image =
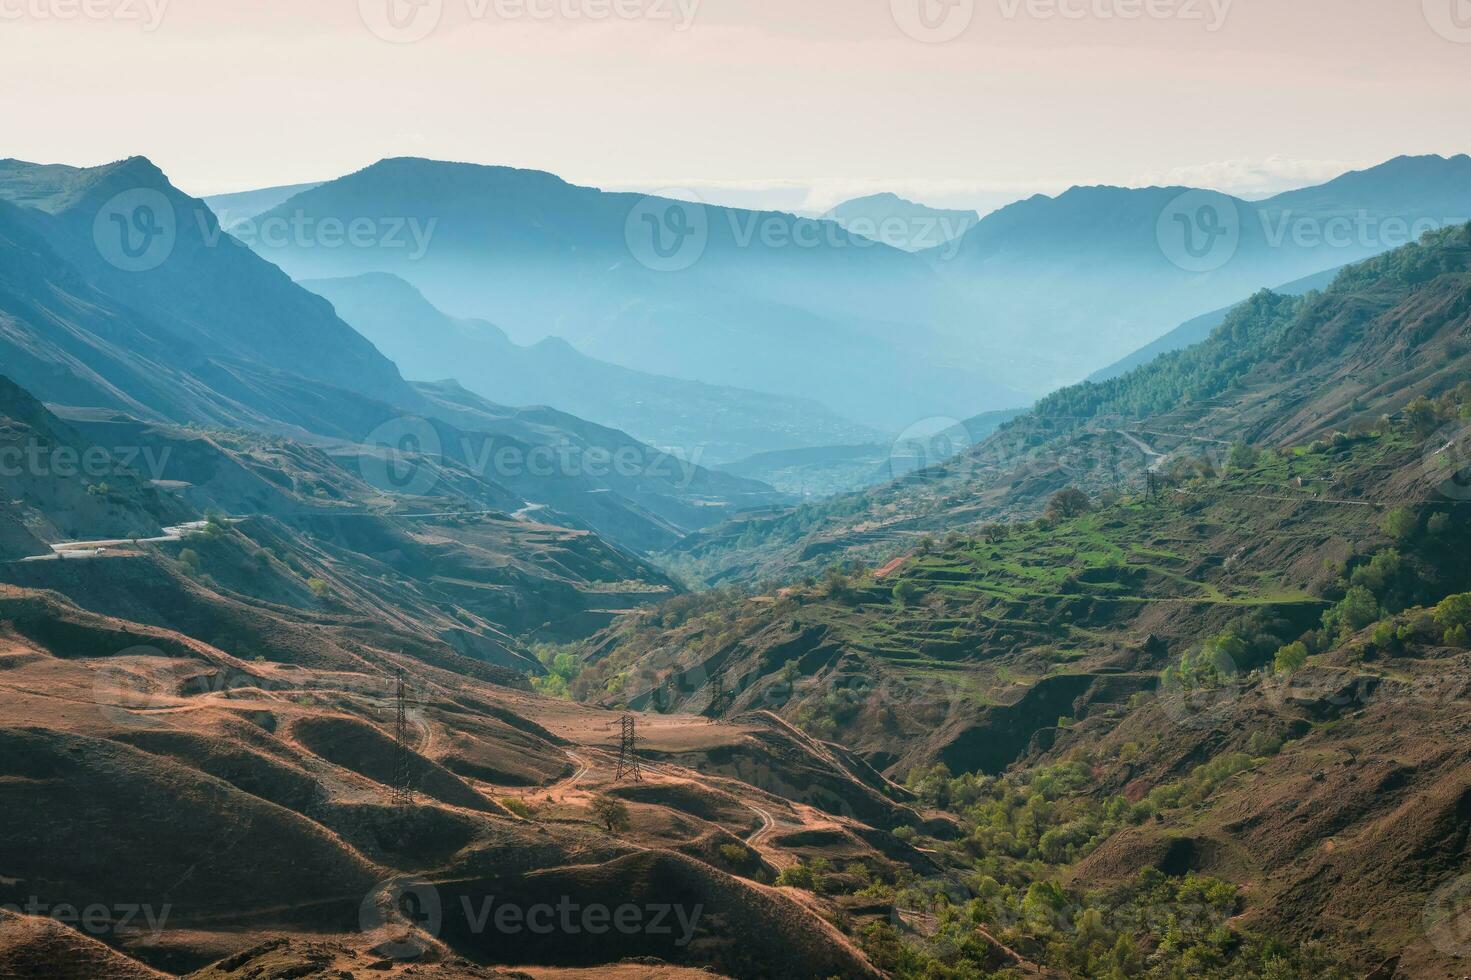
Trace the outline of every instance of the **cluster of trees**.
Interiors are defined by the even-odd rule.
[[[1100,383],[1086,383],[1061,390],[1040,401],[1035,408],[1036,415],[1078,420],[1115,415],[1140,419],[1221,394],[1271,354],[1274,346],[1307,300],[1263,291],[1233,310],[1207,341],[1185,350],[1170,353],[1123,376]]]
[[[1384,280],[1406,287],[1428,282],[1444,274],[1465,273],[1463,249],[1471,245],[1471,223],[1430,232],[1420,241],[1345,269],[1338,275],[1333,288],[1354,288],[1373,285]]]
[[[543,644],[535,647],[534,652],[547,671],[546,675],[532,678],[531,683],[539,693],[552,697],[567,699],[572,697],[574,684],[582,673],[584,664],[578,654],[578,647],[552,644]]]

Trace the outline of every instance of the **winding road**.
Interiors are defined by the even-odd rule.
[[[1114,430],[1132,443],[1152,460],[1148,468],[1150,472],[1158,473],[1162,470],[1168,459],[1168,455],[1158,452],[1135,435],[1123,430]]]
[[[745,844],[756,848],[775,830],[775,822],[773,816],[767,811],[751,803],[744,804],[762,820],[762,826],[746,838]]]
[[[109,548],[117,548],[131,545],[169,543],[180,541],[187,535],[201,531],[208,525],[208,521],[196,521],[176,526],[164,528],[162,536],[147,538],[60,542],[52,545],[50,554],[19,559],[24,562],[65,559],[94,558],[106,553]],[[228,521],[235,524],[239,521]]]

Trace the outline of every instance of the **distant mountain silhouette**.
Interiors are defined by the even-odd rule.
[[[959,417],[1025,402],[997,369],[954,358],[933,325],[960,315],[925,260],[849,233],[836,223],[580,188],[544,172],[394,158],[299,195],[259,219],[262,229],[289,223],[310,229],[325,221],[419,228],[425,246],[333,248],[263,235],[254,247],[300,280],[350,277],[369,272],[389,271],[418,287],[435,306],[454,316],[488,320],[521,345],[560,335],[591,357],[646,372],[817,400],[843,416],[898,431],[917,419],[942,413]],[[670,255],[660,259],[652,237],[656,229]]]
[[[948,242],[961,238],[979,222],[981,216],[974,211],[935,209],[906,199],[892,193],[883,193],[847,201],[831,209],[825,216],[839,223],[848,231],[906,251],[916,252],[944,245]]]
[[[481,320],[455,320],[437,309],[412,285],[390,273],[373,273],[348,279],[303,281],[302,285],[330,300],[340,315],[391,357],[410,378],[426,380],[453,378],[472,391],[502,404],[551,406],[626,431],[651,444],[674,448],[709,465],[736,460],[757,453],[877,438],[877,432],[839,418],[816,402],[652,375],[589,358],[560,338],[548,338],[529,346],[515,345],[498,327]]]
[[[232,193],[207,196],[201,199],[219,218],[221,224],[228,230],[233,226],[275,208],[296,195],[320,186],[320,182],[311,182]]]
[[[844,417],[896,432],[931,416],[961,418],[1018,405],[1126,357],[1186,322],[1263,289],[1341,267],[1401,245],[1419,231],[1471,217],[1471,157],[1406,157],[1258,203],[1186,187],[1075,187],[1056,197],[1034,196],[984,217],[959,240],[912,254],[853,233],[854,208],[903,219],[918,207],[889,194],[843,206],[831,221],[696,205],[577,187],[547,173],[410,159],[389,160],[294,196],[261,219],[311,229],[321,224],[419,228],[422,240],[328,249],[311,240],[269,238],[251,243],[298,279],[345,278],[380,271],[399,275],[451,316],[493,321],[518,345],[560,335],[591,357],[638,371],[816,400]],[[650,250],[654,230],[674,255],[672,271]],[[679,241],[697,242],[693,255],[680,255]]]
[[[949,341],[999,357],[1016,368],[1018,383],[1046,389],[1082,376],[1097,368],[1156,340],[1182,322],[1238,301],[1252,292],[1346,265],[1403,245],[1419,231],[1471,219],[1471,157],[1404,157],[1323,184],[1255,203],[1184,187],[1075,187],[1056,197],[1036,196],[987,215],[958,245],[925,252],[935,270],[977,310],[974,320],[951,325]],[[1239,237],[1223,239],[1197,263],[1169,235],[1181,233],[1176,220],[1195,221],[1202,205],[1239,227]]]

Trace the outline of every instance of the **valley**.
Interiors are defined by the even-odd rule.
[[[1216,316],[1203,339],[1019,408],[931,420],[892,439],[817,402],[632,370],[557,341],[523,345],[487,322],[441,313],[409,279],[378,270],[297,284],[252,251],[182,225],[174,254],[157,269],[119,276],[88,253],[86,216],[135,179],[182,211],[203,207],[139,159],[95,169],[0,166],[0,461],[0,760],[7,830],[0,838],[0,974],[21,977],[863,977],[1450,977],[1458,967],[1456,886],[1464,852],[1471,511],[1463,487],[1471,393],[1471,226],[1448,228],[1299,288],[1260,292]],[[554,381],[584,390],[591,421],[570,412]]]

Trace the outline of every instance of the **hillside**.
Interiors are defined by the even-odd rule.
[[[571,687],[595,703],[714,715],[763,708],[850,751],[958,820],[958,829],[933,824],[912,837],[948,870],[908,897],[937,920],[922,939],[880,926],[862,933],[866,950],[897,977],[985,964],[996,946],[970,953],[961,939],[977,923],[1002,949],[1065,975],[1123,975],[1457,977],[1458,877],[1466,859],[1463,808],[1471,788],[1460,743],[1471,630],[1471,517],[1462,483],[1471,399],[1471,225],[1343,271],[1327,291],[1294,298],[1263,293],[1233,312],[1207,342],[1105,383],[1061,391],[979,448],[1024,447],[1028,473],[945,465],[933,482],[969,499],[929,513],[949,534],[922,540],[880,569],[838,569],[757,595],[735,588],[679,599],[629,617],[584,647]],[[871,896],[874,890],[830,879],[814,890]],[[877,499],[895,502],[915,486],[900,482]]]
[[[539,513],[486,512],[488,486],[447,466],[435,514],[371,485],[353,447],[322,448],[256,433],[142,422],[114,413],[70,409],[65,420],[5,381],[0,449],[36,446],[22,458],[108,458],[101,447],[123,444],[165,464],[158,479],[120,471],[104,493],[71,474],[0,469],[0,496],[26,533],[0,561],[0,674],[6,694],[0,793],[9,822],[0,849],[0,972],[19,978],[341,976],[605,976],[665,980],[700,975],[878,977],[862,951],[829,923],[838,910],[777,879],[783,868],[837,853],[892,880],[929,869],[927,857],[889,841],[888,830],[925,823],[907,792],[765,714],[717,725],[698,717],[641,716],[638,749],[646,774],[636,785],[617,778],[619,714],[533,694],[549,677],[538,642],[579,639],[623,611],[677,591],[659,572],[589,532],[549,523]],[[658,920],[635,932],[584,931],[575,943],[533,931],[486,931],[480,910],[500,904],[529,910],[566,904],[607,913],[626,905]],[[112,520],[109,540],[53,541],[64,529]],[[240,515],[192,519],[152,536],[153,521],[191,519],[205,510]],[[617,799],[619,819],[606,824],[596,807]],[[406,728],[395,724],[399,679],[403,680]],[[429,901],[440,912],[421,920],[408,901]]]
[[[711,467],[758,453],[876,438],[874,431],[842,419],[815,402],[652,375],[587,357],[561,338],[547,338],[527,347],[515,344],[495,325],[481,321],[452,319],[433,307],[414,286],[391,274],[378,273],[338,280],[307,280],[301,285],[331,301],[337,313],[395,361],[408,377],[422,381],[454,380],[486,398],[504,405],[547,406],[627,432],[646,443],[671,449]]]
[[[560,510],[575,526],[600,530],[624,546],[646,552],[671,545],[686,533],[750,506],[768,505],[781,498],[765,486],[708,471],[650,447],[624,433],[551,410],[529,412],[501,407],[467,391],[410,386],[393,363],[334,313],[329,302],[307,291],[219,229],[203,204],[179,193],[149,162],[138,158],[91,170],[4,162],[0,166],[0,357],[6,375],[47,404],[121,415],[146,422],[256,431],[312,443],[365,446],[356,459],[382,458],[386,446],[399,453],[406,438],[420,450],[420,463],[403,454],[389,460],[421,496],[441,495],[446,470],[480,486],[468,493],[511,511],[535,504]],[[158,266],[137,270],[94,238],[117,194],[150,202],[144,210],[172,214]],[[370,462],[355,465],[389,491],[406,489],[385,482],[388,466]]]
[[[1237,304],[1232,305],[1192,319],[1125,358],[1091,375],[1086,381],[1099,383],[1113,379],[1152,362],[1163,355],[1191,347],[1208,339],[1213,331],[1223,323]],[[1294,296],[1325,289],[1331,285],[1341,269],[1336,268],[1271,289],[1276,294]]]
[[[84,530],[110,537],[146,537],[161,534],[164,527],[190,518],[192,510],[158,491],[143,474],[151,460],[124,442],[110,447],[87,440],[6,377],[0,375],[0,487],[5,505],[0,511],[0,561],[48,554],[47,542],[74,537]]]
[[[592,977],[628,958],[630,979],[678,976],[649,968],[681,966],[727,976],[879,975],[797,889],[772,887],[775,870],[821,851],[796,842],[743,845],[764,823],[780,837],[818,828],[859,841],[875,831],[837,808],[848,797],[887,827],[919,822],[914,812],[877,794],[803,739],[761,718],[714,726],[701,719],[649,718],[644,727],[645,780],[638,788],[614,785],[617,715],[535,697],[451,666],[430,665],[392,650],[392,638],[362,636],[349,658],[283,660],[224,637],[225,649],[161,628],[83,611],[54,594],[0,585],[0,655],[8,692],[8,715],[0,733],[9,767],[0,789],[11,822],[0,844],[0,962],[11,976],[425,976],[525,976],[514,969],[581,968]],[[550,942],[540,930],[484,930],[479,911],[487,903],[531,909],[545,903],[610,910],[633,903],[648,928],[608,934],[596,928]],[[402,669],[409,689],[411,803],[394,802],[394,671]],[[892,858],[862,843],[853,856],[890,875],[926,865],[917,853]],[[614,792],[626,795],[627,821],[613,832],[599,825],[590,804]],[[110,910],[80,933],[50,919],[63,902]],[[729,771],[731,755],[762,762],[758,786]],[[832,786],[831,802],[792,792],[818,773]],[[81,849],[74,842],[98,825],[112,828]],[[404,912],[412,898],[427,918]]]
[[[1,219],[7,235],[28,225],[88,287],[133,310],[146,311],[151,339],[166,348],[181,343],[198,354],[228,362],[291,366],[291,374],[392,403],[411,405],[413,400],[393,364],[333,314],[325,301],[297,287],[280,271],[222,232],[205,204],[178,192],[149,160],[137,157],[103,167],[82,169],[0,161],[0,198],[24,207],[21,213],[9,208]],[[129,242],[107,218],[156,221],[148,237],[128,228]],[[146,244],[148,248],[135,261],[125,249]],[[149,349],[141,344],[119,344],[127,354]],[[41,248],[29,239],[22,243],[27,252]],[[54,261],[44,274],[59,277]],[[163,351],[179,359],[190,351]],[[38,270],[24,270],[33,285]]]
[[[1036,516],[1051,493],[1073,484],[1095,491],[1143,486],[1146,469],[1188,464],[1204,450],[1218,455],[1239,439],[1255,444],[1305,443],[1403,409],[1415,396],[1455,386],[1467,374],[1467,351],[1459,320],[1465,287],[1464,227],[1343,271],[1326,291],[1296,298],[1263,292],[1235,309],[1207,341],[1100,384],[1085,384],[1058,391],[961,457],[867,491],[770,514],[751,514],[684,540],[669,558],[688,574],[716,582],[819,572],[828,565],[853,560],[886,561],[924,536],[1012,515]]]

